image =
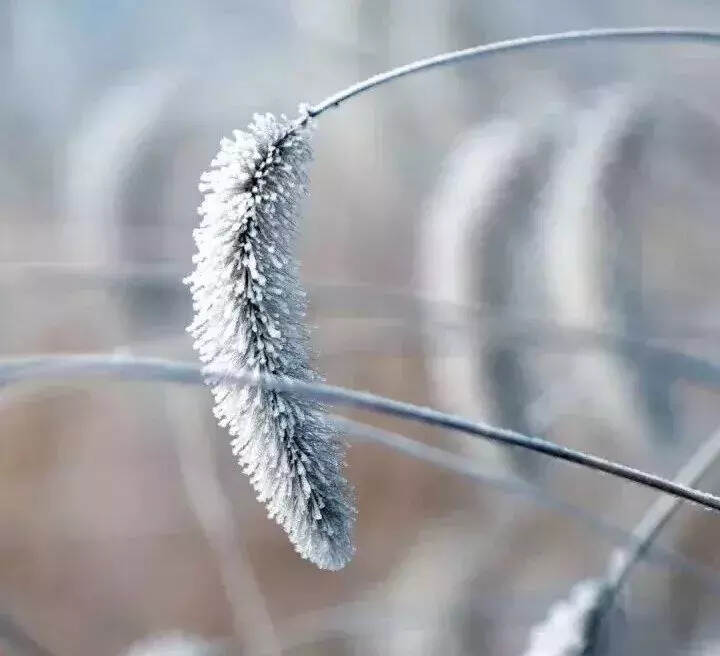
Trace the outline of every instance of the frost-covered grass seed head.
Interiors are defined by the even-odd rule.
[[[248,370],[260,376],[268,374],[306,381],[320,380],[310,367],[308,332],[304,324],[306,297],[298,282],[298,268],[294,253],[300,203],[307,192],[307,167],[312,155],[309,141],[310,119],[301,109],[301,118],[293,122],[268,114],[255,116],[247,132],[235,130],[233,139],[224,139],[210,170],[201,175],[200,191],[206,195],[198,211],[203,218],[194,233],[197,251],[193,259],[196,268],[186,281],[192,291],[195,317],[188,329],[207,372]],[[341,472],[345,449],[324,408],[319,402],[290,393],[245,385],[226,377],[207,377],[215,399],[214,412],[221,426],[226,427],[232,436],[232,448],[257,493],[258,500],[267,504],[268,514],[284,528],[299,554],[322,569],[341,569],[353,556],[351,529],[356,514],[350,489]]]

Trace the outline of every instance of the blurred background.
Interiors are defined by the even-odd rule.
[[[712,361],[720,355],[720,229],[720,51],[711,46],[644,42],[582,44],[511,54],[427,72],[368,93],[321,117],[314,140],[315,158],[299,248],[319,368],[329,381],[486,420],[670,476],[720,424],[718,381],[651,348],[657,345]],[[580,580],[601,575],[619,536],[539,500],[549,494],[574,502],[596,517],[630,531],[655,496],[646,490],[539,456],[501,450],[445,431],[354,413],[358,417],[452,452],[488,473],[538,485],[537,499],[515,495],[364,441],[351,442],[347,472],[358,494],[357,557],[340,573],[321,572],[297,557],[282,531],[269,520],[231,456],[227,435],[213,423],[208,390],[146,383],[40,382],[0,389],[0,653],[21,655],[298,654],[522,654],[531,629]],[[5,356],[57,352],[112,352],[195,360],[185,328],[192,316],[189,294],[180,281],[191,269],[199,176],[217,150],[220,137],[246,125],[255,111],[294,114],[299,101],[314,102],[363,77],[430,54],[516,36],[602,26],[671,25],[720,26],[720,7],[711,2],[390,0],[145,2],[0,0],[0,349]],[[650,560],[636,567],[623,604],[627,624],[610,649],[623,654],[720,654],[720,523],[709,513],[685,506],[657,541],[686,557],[680,564]],[[704,479],[703,489],[719,489],[720,469]]]

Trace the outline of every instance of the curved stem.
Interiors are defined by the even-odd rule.
[[[355,84],[330,96],[316,105],[307,108],[308,116],[315,117],[349,99],[366,91],[396,79],[418,72],[479,57],[510,51],[522,50],[545,45],[560,45],[576,42],[596,40],[633,40],[637,39],[660,40],[677,40],[707,42],[720,41],[720,31],[694,28],[662,27],[640,27],[638,28],[601,28],[531,36],[501,41],[437,55],[413,62],[376,75]]]
[[[40,378],[55,379],[108,375],[129,380],[152,380],[196,384],[201,380],[230,381],[247,385],[256,385],[293,394],[307,395],[318,400],[361,408],[455,430],[503,444],[522,448],[615,476],[695,503],[701,506],[720,511],[720,497],[613,461],[562,446],[537,437],[529,436],[510,430],[472,421],[466,418],[364,392],[325,384],[264,375],[259,376],[247,371],[223,371],[206,368],[202,370],[197,365],[158,359],[99,354],[88,355],[33,356],[26,358],[11,358],[0,362],[0,384]]]
[[[616,600],[628,578],[633,567],[650,549],[654,540],[680,507],[680,500],[676,498],[660,497],[653,503],[632,532],[630,546],[615,550],[611,558],[603,584],[603,591],[593,619],[587,628],[589,633],[586,637],[588,645],[596,645],[604,624],[608,619]],[[720,428],[717,428],[695,452],[680,470],[674,480],[679,484],[691,486],[696,485],[713,465],[720,459]]]
[[[407,436],[333,413],[330,418],[343,435],[353,436],[352,443],[375,443],[395,452],[426,463],[505,493],[522,497],[534,504],[570,517],[616,544],[625,545],[636,542],[635,534],[571,502],[556,496],[547,490],[525,482],[517,477],[504,475],[484,466],[479,462]],[[720,598],[720,580],[714,571],[670,549],[651,545],[646,552],[650,561],[690,574]],[[183,369],[168,369],[181,374],[176,378],[143,375],[149,370],[138,370],[139,375],[135,378],[128,369],[120,372],[124,380],[163,380],[174,383],[203,385],[201,375],[186,378]],[[0,382],[0,400],[5,400],[7,393]],[[19,394],[28,393],[27,389],[19,385],[15,391]],[[24,382],[37,384],[37,378],[26,377]],[[39,359],[32,358],[33,364],[37,363]],[[183,429],[187,434],[187,426],[182,424]],[[188,438],[183,434],[178,438]],[[170,417],[177,418],[173,412]],[[0,368],[4,362],[0,359]]]
[[[623,545],[636,545],[638,538],[637,529],[631,532],[592,514],[582,507],[553,495],[546,490],[524,482],[518,478],[503,476],[482,467],[479,463],[443,449],[429,445],[401,434],[333,414],[333,422],[345,434],[382,445],[391,450],[404,454],[510,494],[526,497],[541,506],[559,511],[581,522],[598,533]],[[648,553],[652,548],[654,560],[693,574],[706,584],[717,579],[715,572],[671,550],[648,544],[644,553]],[[680,502],[673,497],[669,500],[677,506]]]
[[[626,581],[632,568],[647,552],[654,540],[680,507],[680,500],[676,498],[660,497],[651,506],[633,531],[632,545],[628,548],[621,550],[614,555],[609,568],[607,579],[607,609],[611,605],[615,597]],[[701,446],[680,470],[674,480],[681,485],[695,486],[708,471],[720,458],[720,428],[718,428]]]

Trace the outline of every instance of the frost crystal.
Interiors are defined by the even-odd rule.
[[[547,618],[533,629],[530,636],[529,645],[523,656],[583,656],[593,653],[597,614],[604,606],[607,590],[605,584],[596,580],[588,580],[579,582],[572,590],[569,598],[551,606]]]
[[[224,139],[210,170],[202,174],[199,189],[206,195],[198,211],[203,218],[194,233],[197,249],[194,272],[185,280],[192,290],[195,319],[188,328],[206,372],[245,369],[258,375],[271,374],[307,381],[320,380],[309,365],[309,336],[304,326],[305,294],[299,285],[297,266],[293,252],[301,199],[307,194],[307,166],[311,156],[308,115],[294,122],[268,114],[255,116],[246,133],[235,129],[233,139]],[[232,449],[256,491],[258,500],[267,504],[268,515],[284,528],[299,554],[324,569],[341,569],[355,553],[350,532],[355,515],[351,491],[341,472],[345,449],[321,404],[295,394],[245,386],[228,378],[207,378],[216,401],[214,412],[220,424],[232,435]]]

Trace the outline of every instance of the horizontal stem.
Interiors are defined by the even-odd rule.
[[[581,41],[656,40],[676,40],[706,42],[720,41],[720,31],[694,28],[672,27],[640,27],[638,28],[601,28],[531,36],[501,41],[437,55],[413,62],[373,76],[336,93],[317,104],[308,108],[308,115],[314,117],[361,93],[396,79],[424,70],[503,52],[522,50],[550,45],[562,45]]]
[[[503,444],[522,448],[615,476],[695,503],[701,506],[720,511],[720,497],[613,461],[562,446],[537,437],[529,436],[510,430],[472,421],[466,418],[364,392],[326,384],[269,376],[259,376],[247,371],[223,371],[206,368],[202,371],[194,364],[150,358],[133,357],[110,354],[92,355],[55,355],[12,358],[0,361],[0,385],[42,378],[49,379],[62,379],[95,376],[108,376],[128,380],[145,380],[197,384],[204,378],[215,383],[236,383],[302,395],[324,401],[361,408],[455,430]]]

